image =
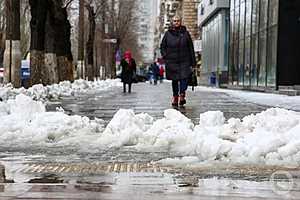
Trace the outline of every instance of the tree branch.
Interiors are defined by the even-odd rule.
[[[68,6],[74,1],[72,0],[68,0],[65,4],[64,8],[68,8]]]

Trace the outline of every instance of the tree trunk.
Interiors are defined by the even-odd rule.
[[[95,27],[96,29],[95,16],[94,7],[89,5],[87,5],[87,9],[89,13],[88,17],[89,23],[89,35],[88,40],[86,46],[87,55],[87,59],[86,74],[88,78],[88,80],[93,80],[95,76],[94,57],[94,52],[95,34]]]
[[[4,66],[5,70],[4,77],[4,82],[7,83],[11,82],[12,83],[14,87],[20,87],[21,85],[20,73],[21,63],[20,39],[20,1],[18,0],[6,0],[5,4],[6,8],[6,24],[7,22],[6,31],[6,46],[4,54]]]
[[[45,54],[44,58],[45,66],[43,71],[42,78],[45,82],[45,84],[58,83],[59,81],[58,71],[57,58],[55,51],[55,45],[56,41],[55,34],[55,17],[54,19],[55,12],[55,8],[53,4],[52,3],[51,8],[47,14],[45,29]],[[48,73],[48,77],[43,75],[47,75]]]
[[[34,84],[42,83],[46,85],[55,83],[66,80],[73,81],[73,67],[72,63],[73,59],[71,52],[70,32],[71,26],[68,20],[67,12],[66,8],[62,8],[62,1],[54,0],[30,0],[31,12],[32,17],[31,22],[31,60],[30,64],[31,66],[31,83]]]
[[[48,7],[49,9],[48,1],[46,0],[30,0],[29,2],[31,9],[31,20],[30,25],[31,29],[31,33],[30,56],[30,61],[31,81],[31,85],[42,83],[46,84],[47,82],[48,81],[43,81],[46,72],[43,71],[44,65],[44,61],[45,57],[44,54],[45,46],[44,48],[45,38],[45,27],[47,15]]]
[[[71,51],[71,43],[70,39],[71,33],[71,26],[69,22],[66,8],[57,7],[55,10],[56,12],[54,16],[55,16],[55,40],[56,42],[55,47],[55,51],[57,58],[58,71],[59,77],[59,81],[62,81],[67,80],[72,81],[74,80],[73,75],[73,64],[72,66],[73,57]]]
[[[84,0],[79,0],[79,23],[78,28],[79,26],[78,45],[78,60],[77,69],[79,76],[79,78],[83,78],[85,77],[84,66]]]

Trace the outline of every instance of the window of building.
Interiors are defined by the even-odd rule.
[[[245,26],[246,26],[245,35],[246,37],[251,35],[251,26],[252,20],[251,22],[252,10],[252,4],[251,0],[247,0],[246,5],[246,14],[245,21],[246,19]]]
[[[258,32],[259,31],[258,27],[259,29],[259,0],[253,0],[252,7],[252,34],[254,34]]]
[[[260,30],[263,30],[267,28],[268,16],[268,0],[260,0],[260,23],[259,27],[260,25]]]
[[[257,78],[258,72],[257,74],[258,66],[258,37],[258,33],[256,33],[252,35],[252,39],[251,54],[252,58],[251,65],[251,86],[257,86]]]
[[[276,78],[277,60],[277,46],[278,30],[278,26],[276,25],[274,25],[268,29],[268,33],[267,52],[267,86],[270,86],[275,87],[276,85]]]
[[[203,72],[206,73],[216,72],[218,70],[225,71],[223,70],[228,70],[228,40],[229,30],[225,28],[226,20],[228,17],[228,12],[221,11],[215,15],[203,28],[203,49],[202,53],[203,57]],[[229,23],[228,18],[226,23]],[[225,32],[227,31],[227,34],[223,33]]]
[[[234,8],[235,6],[235,0],[230,0],[230,8]]]
[[[270,0],[269,3],[270,4],[269,7],[269,26],[277,25],[278,23],[278,18],[279,0]]]
[[[240,0],[235,0],[235,9],[239,8],[240,2]]]
[[[239,76],[239,62],[238,64],[239,60],[239,43],[237,39],[235,42],[234,40],[234,65],[235,63],[233,70],[233,84],[236,85],[238,84]]]
[[[240,9],[240,24],[239,22],[240,26],[239,35],[240,39],[244,39],[245,37],[245,11],[246,11],[245,7],[246,5],[245,0],[241,0]]]
[[[245,55],[244,70],[244,86],[249,86],[250,84],[251,62],[251,38],[250,36],[245,39],[245,50],[244,57]]]
[[[230,70],[229,74],[232,84],[237,84],[245,86],[273,87],[276,86],[277,51],[278,29],[278,16],[279,0],[237,0],[231,1],[230,16],[230,23],[231,27],[230,32],[229,70]]]
[[[239,55],[238,70],[238,75],[239,73],[238,80],[238,85],[243,85],[244,77],[244,40],[240,40],[239,43]]]
[[[259,62],[258,79],[258,85],[261,86],[265,87],[266,85],[266,59],[267,53],[266,55],[267,45],[267,31],[265,30],[261,32],[260,31],[259,38]]]

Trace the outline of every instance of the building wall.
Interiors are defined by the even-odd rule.
[[[237,85],[245,87],[276,87],[277,59],[278,24],[278,16],[279,0],[231,0],[230,17],[230,22],[231,26],[230,33],[230,46],[229,83],[233,85]]]
[[[164,32],[167,31],[171,24],[171,21],[173,17],[177,14],[181,14],[182,10],[182,1],[184,0],[161,0],[162,21],[163,29]]]
[[[138,0],[140,1],[139,6],[140,11],[138,16],[139,22],[138,20],[139,26],[138,32],[139,38],[139,45],[143,54],[143,60],[145,63],[149,63],[153,62],[154,58],[155,46],[155,33],[158,14],[157,7],[157,1],[159,0]]]
[[[279,26],[278,35],[277,70],[278,68],[277,75],[277,82],[278,86],[283,86],[300,85],[300,62],[299,55],[300,33],[300,1],[298,0],[295,1],[291,0],[280,0],[279,3]]]
[[[222,74],[226,75],[228,70],[228,55],[229,33],[228,29],[229,25],[228,18],[228,10],[223,9],[214,14],[210,19],[202,28],[202,43],[203,47],[202,52],[202,67],[201,71],[202,79],[202,84],[209,84],[211,76],[215,76],[218,74]],[[222,79],[221,83],[227,81]]]
[[[160,57],[160,43],[163,37],[164,33],[168,30],[171,25],[171,21],[173,17],[177,14],[181,14],[182,12],[182,1],[184,0],[159,0],[159,12],[157,21],[159,24],[158,29],[157,27],[156,50],[156,56],[157,58]]]
[[[187,28],[190,33],[193,40],[197,39],[199,35],[198,33],[197,20],[197,13],[198,1],[192,0],[183,0],[182,5],[182,11],[183,23]]]
[[[225,8],[229,8],[230,4],[230,0],[202,0],[200,4],[200,8],[199,23],[200,27],[202,25],[212,17],[215,13],[216,12],[220,9]]]

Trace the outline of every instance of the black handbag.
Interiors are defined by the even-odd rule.
[[[197,81],[197,77],[195,72],[194,69],[189,77],[188,82],[189,87],[190,86],[192,86],[192,91],[194,91],[194,87],[198,85]]]
[[[137,76],[135,71],[133,71],[132,78],[132,82],[134,83],[138,83],[138,81]]]

